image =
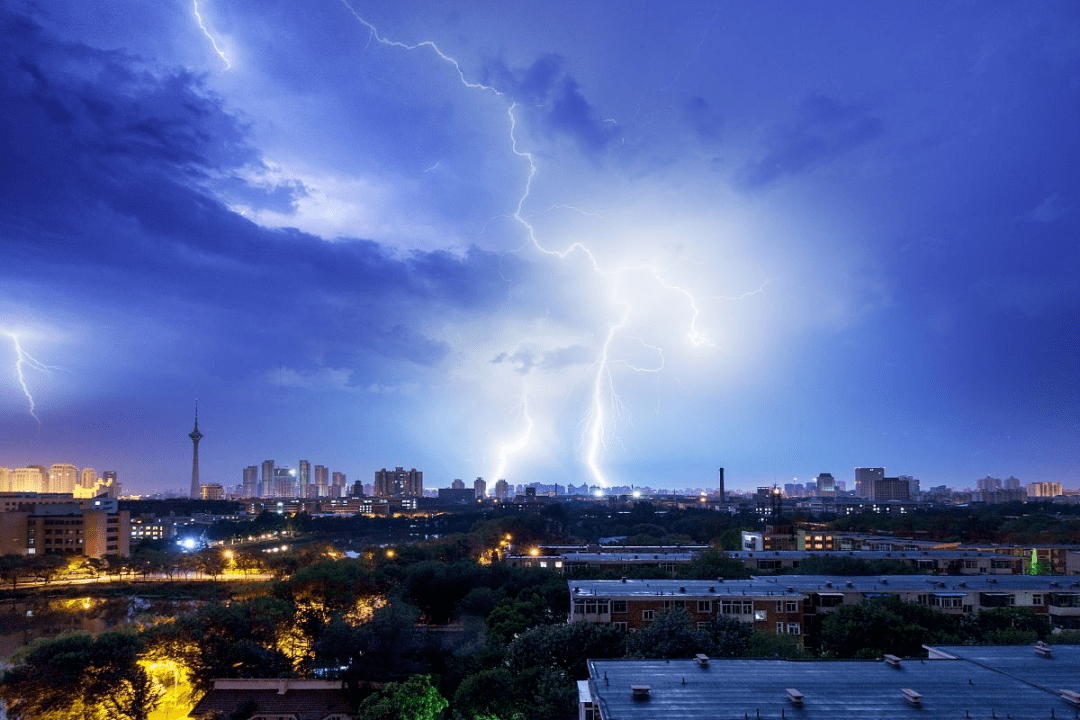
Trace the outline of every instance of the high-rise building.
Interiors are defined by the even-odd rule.
[[[873,485],[874,481],[884,479],[885,467],[867,468],[855,467],[855,488],[856,496],[862,498],[868,498],[872,499]]]
[[[200,499],[202,495],[199,474],[199,463],[198,448],[199,442],[204,436],[199,430],[196,403],[195,421],[193,431],[188,435],[193,443],[193,454],[191,483],[189,497],[193,499]]]
[[[274,467],[273,493],[270,497],[279,498],[288,498],[296,496],[295,485],[296,471],[290,468],[284,467]]]
[[[87,489],[95,487],[98,481],[98,476],[96,470],[93,468],[85,468],[81,470],[79,484],[83,488]]]
[[[835,478],[829,473],[821,473],[816,477],[817,485],[817,490],[819,495],[825,497],[834,497],[837,491]]]
[[[48,485],[48,474],[43,466],[29,466],[21,468],[13,468],[11,471],[11,492],[34,492],[38,493],[45,492]]]
[[[275,469],[275,460],[264,460],[261,464],[261,468],[260,485],[258,489],[258,497],[273,497]]]
[[[74,489],[77,482],[78,470],[74,465],[66,463],[58,463],[51,466],[49,471],[50,483],[49,492],[70,494],[74,492]]]
[[[501,501],[505,501],[509,499],[509,483],[504,479],[498,479],[495,484],[495,498]]]
[[[376,472],[374,491],[376,497],[423,497],[423,490],[422,473],[414,468],[407,471],[401,467],[397,467],[392,472],[384,468]]]
[[[465,489],[465,484],[463,480],[459,478],[457,478],[452,481],[451,488],[457,490]]]
[[[718,489],[719,497],[721,504],[726,502],[724,468],[719,468],[718,473]]]
[[[298,460],[297,483],[297,498],[304,499],[311,497],[309,487],[311,479],[311,469],[310,462],[306,460]]]
[[[487,494],[487,485],[483,477],[477,477],[474,482],[474,497],[478,500],[485,499]]]
[[[330,477],[328,467],[321,465],[316,465],[314,469],[316,497],[329,497],[329,487]]]
[[[908,479],[899,477],[883,477],[872,482],[870,499],[875,502],[902,501],[907,501],[911,499]]]
[[[344,497],[346,493],[347,478],[344,472],[333,472],[331,478],[331,495],[334,497]]]
[[[242,489],[241,491],[244,498],[254,498],[258,496],[259,481],[258,476],[259,470],[258,466],[252,465],[244,468],[243,472]]]
[[[0,467],[0,492],[11,492],[11,479],[10,470],[5,467]]]

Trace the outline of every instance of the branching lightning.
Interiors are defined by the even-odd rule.
[[[541,254],[564,260],[574,253],[583,255],[597,277],[611,284],[613,305],[624,304],[619,320],[609,322],[592,377],[590,407],[584,419],[581,440],[584,451],[584,461],[594,482],[602,487],[610,485],[601,466],[601,454],[606,447],[607,437],[614,434],[614,420],[624,406],[616,391],[611,366],[618,362],[634,372],[659,373],[664,367],[663,349],[648,344],[636,337],[643,345],[656,353],[658,361],[657,367],[641,367],[626,361],[611,360],[612,345],[632,318],[632,307],[628,300],[618,298],[617,290],[621,279],[629,273],[646,272],[666,291],[685,297],[690,310],[687,338],[693,346],[713,346],[712,342],[696,325],[700,313],[695,296],[685,288],[669,283],[654,265],[624,266],[604,270],[591,249],[578,240],[560,251],[542,245],[524,212],[538,169],[532,153],[518,147],[516,103],[508,99],[509,138],[511,153],[527,162],[528,170],[522,192],[510,217],[523,228],[530,246]],[[489,92],[500,98],[506,98],[497,88],[468,79],[458,61],[445,53],[431,40],[410,44],[386,38],[345,0],[340,0],[353,17],[368,30],[368,44],[374,41],[385,46],[406,50],[428,49],[454,68],[462,85],[467,88]],[[528,427],[517,439],[500,447],[498,469],[493,479],[502,479],[510,456],[528,446],[534,423],[528,412],[528,394],[526,389],[523,411]],[[610,420],[606,409],[610,406],[612,411]],[[579,213],[584,211],[568,206]]]
[[[231,63],[225,54],[218,45],[216,40],[209,31],[200,13],[198,0],[193,0],[194,8],[194,15],[200,28],[205,36],[209,39],[216,53],[225,64],[225,70],[231,69]]]
[[[12,339],[16,352],[16,358],[15,371],[18,382],[29,406],[29,413],[40,428],[41,420],[36,414],[36,406],[34,398],[29,389],[24,371],[24,367],[48,374],[59,368],[43,364],[27,353],[22,347],[18,335],[8,330],[3,333]]]

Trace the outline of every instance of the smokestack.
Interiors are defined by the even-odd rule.
[[[720,502],[725,504],[726,500],[724,480],[724,468],[720,467],[719,470],[719,488]]]

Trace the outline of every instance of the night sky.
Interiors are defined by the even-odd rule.
[[[931,485],[967,486],[986,475],[1080,486],[1080,5],[1075,2],[600,2],[592,0],[469,3],[203,0],[0,3],[0,359],[0,466],[63,463],[117,470],[126,492],[185,491],[190,481],[191,428],[198,398],[202,482],[240,483],[242,467],[270,459],[293,468],[301,458],[370,483],[380,467],[417,467],[430,487],[448,486],[453,477],[685,488],[715,486],[717,468],[726,467],[728,489],[799,481],[827,471],[852,486],[853,466],[881,466]]]

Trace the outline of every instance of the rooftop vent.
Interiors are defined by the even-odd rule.
[[[680,586],[679,588],[679,592],[681,593],[685,593],[686,591],[686,590],[685,586]]]
[[[855,587],[854,586],[854,583],[851,581],[847,581],[846,583],[846,587],[851,588]]]
[[[790,593],[794,593],[794,589],[792,586],[788,586],[787,588],[787,592]]]
[[[633,700],[648,700],[650,696],[651,685],[631,685],[631,692]]]
[[[903,688],[902,693],[905,700],[915,706],[921,706],[922,700],[921,694],[910,688]]]
[[[826,589],[827,588],[831,588],[833,587],[833,583],[831,581],[827,581],[825,584]]]
[[[709,586],[708,589],[709,592],[715,592],[715,586]]]
[[[580,593],[580,587],[575,587],[574,590],[575,593]]]
[[[626,583],[628,579],[626,579],[628,578],[624,576],[620,578],[622,583]]]
[[[709,665],[709,658],[706,654],[695,654],[695,659],[699,666],[706,669]]]
[[[881,578],[880,581],[881,584],[888,584],[888,578]]]
[[[1042,641],[1037,641],[1034,646],[1035,653],[1044,657],[1052,657],[1052,647],[1048,644]]]
[[[1080,693],[1071,690],[1061,689],[1059,692],[1061,698],[1066,701],[1074,705],[1080,706]]]
[[[786,691],[787,698],[793,705],[801,707],[803,703],[803,694],[798,690],[794,688],[787,688]]]
[[[901,659],[895,655],[889,654],[885,654],[883,657],[885,662],[892,667],[897,668],[901,668]]]

